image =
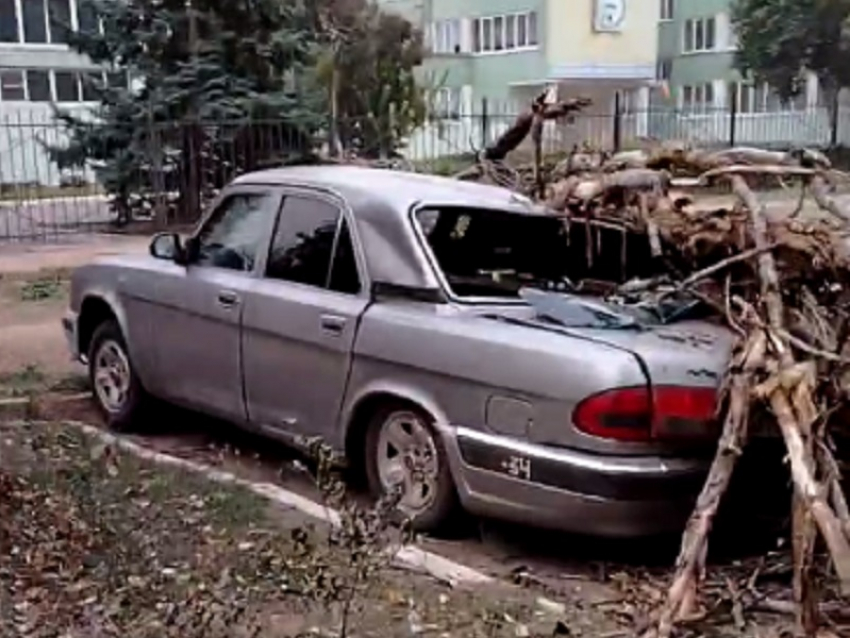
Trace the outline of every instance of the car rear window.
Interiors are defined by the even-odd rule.
[[[417,210],[416,218],[440,269],[453,294],[459,297],[498,297],[519,298],[519,290],[526,286],[554,286],[568,276],[569,264],[566,231],[561,219],[539,215],[527,215],[498,210],[462,207],[434,207]]]

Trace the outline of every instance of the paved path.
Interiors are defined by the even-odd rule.
[[[148,250],[150,238],[146,236],[101,235],[75,235],[68,243],[56,244],[28,243],[0,244],[0,274],[25,273],[33,273],[47,269],[72,269],[85,264],[100,256],[126,253],[141,254]]]

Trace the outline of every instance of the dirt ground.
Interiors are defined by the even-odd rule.
[[[25,378],[36,376],[55,381],[82,372],[81,368],[70,360],[61,326],[61,318],[66,308],[68,299],[68,278],[71,270],[100,256],[124,253],[141,253],[147,250],[148,239],[143,237],[93,236],[83,243],[58,245],[39,244],[21,245],[0,245],[0,378],[21,376]]]

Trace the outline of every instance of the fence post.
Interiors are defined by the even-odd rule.
[[[729,133],[729,143],[730,147],[735,147],[736,143],[738,104],[738,94],[737,87],[731,91],[730,110]]]
[[[488,101],[486,97],[482,97],[481,102],[481,149],[485,148],[488,142],[488,131],[489,127],[488,118]]]
[[[613,144],[615,153],[622,150],[622,124],[621,120],[622,110],[622,95],[621,91],[617,90],[614,97],[614,109],[613,132]]]
[[[832,91],[830,109],[830,147],[834,148],[838,146],[839,136],[839,91]]]

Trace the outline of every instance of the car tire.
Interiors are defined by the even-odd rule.
[[[411,489],[405,489],[398,508],[398,517],[409,522],[415,532],[435,533],[448,531],[459,519],[462,512],[443,443],[433,427],[433,420],[420,410],[401,403],[380,408],[371,418],[366,431],[365,449],[366,453],[365,464],[366,476],[371,494],[377,498],[387,494],[392,484],[400,480]],[[418,475],[422,481],[414,480]]]
[[[141,384],[131,362],[127,346],[119,324],[114,320],[107,320],[99,325],[95,330],[91,340],[88,355],[89,376],[95,401],[110,428],[120,431],[130,430],[139,426],[141,418],[146,415],[150,399]]]

